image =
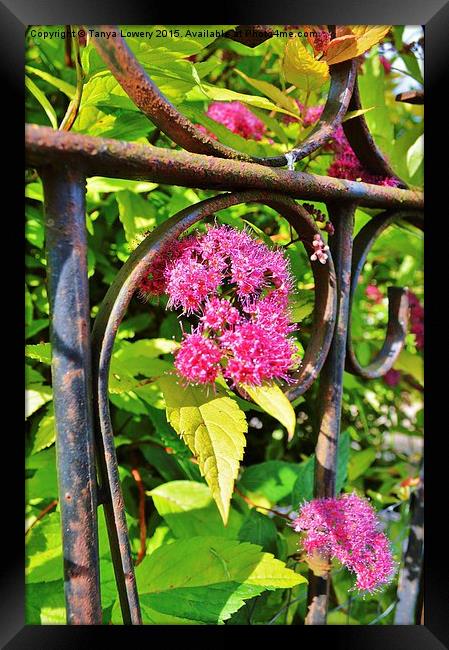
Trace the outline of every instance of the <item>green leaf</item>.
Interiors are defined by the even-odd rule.
[[[138,181],[122,179],[111,179],[104,177],[92,177],[87,180],[87,193],[110,192],[118,192],[122,190],[128,190],[134,193],[145,193],[150,192],[158,186],[158,184],[144,181]]]
[[[245,491],[261,495],[265,497],[272,503],[282,503],[289,497],[296,481],[301,472],[301,465],[297,465],[289,462],[277,460],[272,460],[247,467],[239,482],[239,487]]]
[[[405,349],[403,349],[400,354],[394,365],[394,369],[400,370],[410,375],[422,386],[424,386],[424,365],[422,357],[418,354],[414,354]]]
[[[126,238],[128,242],[136,242],[136,236],[145,231],[152,229],[156,224],[155,214],[156,212],[155,208],[149,201],[144,199],[137,194],[128,190],[123,190],[115,194],[119,209],[119,217],[124,227]]]
[[[297,509],[299,503],[313,499],[314,493],[315,455],[313,453],[308,459],[302,462],[299,466],[299,474],[292,492],[292,506]],[[344,431],[339,437],[335,491],[338,496],[347,480],[350,442],[350,436],[348,431]]]
[[[40,521],[33,526],[26,537],[26,565],[25,572],[27,583],[45,582],[49,582],[62,578],[63,566],[61,533],[60,512],[53,512],[48,514]]]
[[[408,150],[406,158],[407,162],[407,165],[410,177],[414,175],[423,161],[424,153],[424,136],[422,133]]]
[[[315,301],[315,295],[313,290],[297,290],[289,296],[289,310],[291,317],[291,321],[295,323],[301,322],[303,320],[313,312]]]
[[[167,615],[210,624],[219,624],[226,620],[243,605],[245,600],[253,597],[267,590],[292,587],[306,581],[301,575],[285,567],[284,563],[273,558],[271,554],[261,552],[259,547],[254,545],[212,536],[203,536],[180,540],[156,549],[150,557],[146,557],[136,570],[136,577],[140,596],[143,606]]]
[[[55,421],[53,405],[51,404],[47,409],[46,413],[40,421],[33,440],[33,445],[31,450],[31,454],[34,454],[48,447],[54,443],[56,434],[55,431]]]
[[[50,386],[32,384],[32,388],[25,389],[25,420],[32,414],[43,406],[43,405],[52,400],[52,390]]]
[[[75,96],[76,90],[75,86],[61,79],[57,78],[45,71],[26,64],[25,69],[26,71],[39,77],[45,81],[52,85],[65,94],[68,98],[72,100]]]
[[[251,398],[257,404],[267,413],[279,421],[282,425],[286,427],[288,434],[288,440],[291,440],[294,434],[296,425],[296,414],[290,402],[277,384],[272,382],[259,386],[252,386],[244,384],[240,385],[243,389]]]
[[[64,584],[62,579],[49,582],[45,582],[26,584],[25,611],[25,619],[27,625],[41,625],[66,624],[66,613],[64,593]]]
[[[348,470],[348,477],[351,482],[363,475],[376,459],[376,449],[370,447],[361,451],[353,451],[350,456]]]
[[[277,105],[267,99],[267,98],[254,95],[249,95],[241,93],[225,88],[213,86],[209,84],[203,83],[200,87],[195,87],[188,94],[185,99],[189,101],[204,101],[205,98],[216,101],[239,101],[245,104],[259,108],[282,113],[295,117],[298,115]]]
[[[57,476],[56,469],[55,446],[50,447],[50,448],[43,450],[36,454],[27,457],[26,464],[27,478],[25,482],[25,490],[27,502],[38,500],[50,501],[58,497]]]
[[[295,101],[291,96],[287,95],[275,86],[265,81],[254,79],[249,77],[237,68],[235,71],[249,84],[265,95],[275,103],[276,105],[281,106],[291,113],[295,114],[300,118],[299,109]]]
[[[255,509],[251,509],[243,523],[238,534],[239,541],[248,542],[253,543],[262,547],[264,551],[275,553],[277,545],[277,530],[273,520]]]
[[[42,343],[34,345],[25,345],[25,356],[32,359],[35,359],[43,363],[51,364],[51,343]]]
[[[329,78],[329,67],[325,60],[318,61],[314,59],[310,53],[306,48],[300,38],[297,37],[287,40],[282,65],[282,70],[286,80],[297,87],[302,89],[307,93],[320,89]]]
[[[183,438],[199,462],[200,469],[210,488],[225,525],[228,518],[229,506],[240,462],[243,457],[247,427],[245,415],[234,401],[225,394],[221,388],[216,387],[214,391],[203,387],[190,385],[184,388],[175,376],[164,376],[157,381],[163,392],[166,403],[168,421]]]
[[[236,539],[243,520],[243,516],[231,507],[228,523],[225,527],[211,496],[210,490],[206,484],[190,481],[172,481],[159,486],[148,493],[152,498],[157,511],[165,520],[176,537],[181,538],[188,538],[199,535],[213,535]]]
[[[35,83],[27,76],[25,76],[25,86],[32,94],[39,103],[44,110],[53,128],[56,129],[58,128],[56,112],[45,95]]]
[[[375,109],[377,107],[373,106],[372,107],[361,109],[356,110],[347,112],[342,120],[342,122],[348,121],[349,120],[367,113]]]

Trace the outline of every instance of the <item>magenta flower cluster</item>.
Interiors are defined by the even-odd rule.
[[[424,348],[424,309],[417,296],[410,289],[407,293],[408,297],[410,312],[410,330],[415,336],[415,340],[417,349],[420,350]]]
[[[394,187],[398,186],[398,181],[393,177],[374,175],[365,170],[352,149],[344,133],[343,127],[340,125],[335,130],[332,136],[332,140],[323,148],[334,152],[335,156],[333,161],[327,171],[329,176],[350,180],[359,180],[368,183]],[[314,106],[306,107],[297,100],[295,100],[300,111],[303,126],[307,127],[317,122],[321,116],[324,106]],[[294,121],[296,119],[286,116],[282,119],[287,123]]]
[[[234,133],[239,135],[246,139],[261,140],[265,133],[266,127],[263,122],[252,113],[245,105],[238,101],[230,102],[212,102],[209,106],[206,113],[210,118],[223,125]]]
[[[316,499],[302,505],[298,518],[293,521],[295,531],[304,533],[302,544],[307,556],[317,553],[325,557],[337,559],[352,572],[356,574],[355,588],[361,591],[373,592],[392,580],[396,567],[392,555],[388,538],[379,529],[379,524],[375,511],[368,501],[354,494],[343,494],[336,498]]]
[[[249,235],[247,231],[238,231],[227,226],[213,226],[203,234],[196,233],[181,239],[154,259],[140,288],[142,294],[168,295],[168,308],[178,309],[193,322],[192,332],[185,334],[175,358],[175,365],[180,374],[190,383],[211,384],[221,374],[235,385],[244,383],[254,385],[276,379],[291,381],[291,371],[298,361],[294,340],[289,336],[295,328],[290,321],[288,298],[293,286],[288,260],[282,250],[269,248]]]

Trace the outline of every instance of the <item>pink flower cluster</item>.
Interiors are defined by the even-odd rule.
[[[391,581],[396,568],[392,555],[388,538],[378,528],[378,522],[375,511],[367,500],[358,496],[354,494],[345,494],[336,498],[316,499],[304,504],[301,508],[298,518],[294,520],[293,526],[296,531],[305,533],[302,542],[305,553],[311,555],[316,552],[326,557],[337,559],[357,576],[355,588],[361,591],[372,592]]]
[[[329,246],[326,245],[319,234],[314,235],[312,244],[314,248],[314,253],[310,256],[311,261],[319,260],[320,263],[325,264],[328,258]]]
[[[399,384],[402,375],[401,372],[392,368],[388,371],[387,371],[383,377],[384,382],[390,387],[393,388]]]
[[[418,298],[410,289],[408,292],[408,298],[410,310],[410,326],[411,331],[415,336],[415,340],[417,349],[420,350],[424,348],[424,309]]]
[[[294,341],[289,335],[295,328],[291,325],[287,299],[293,286],[288,260],[282,250],[273,250],[252,238],[246,231],[238,231],[227,226],[214,226],[203,234],[192,234],[180,240],[154,259],[140,288],[142,294],[168,295],[168,308],[179,309],[195,323],[191,332],[185,335],[175,358],[175,365],[181,375],[191,383],[212,383],[221,374],[235,385],[243,383],[258,385],[273,379],[292,380],[288,372],[299,362]]]
[[[376,304],[381,304],[383,299],[383,295],[376,285],[370,284],[366,286],[365,293],[365,294],[368,299],[372,301]]]
[[[210,118],[223,125],[234,133],[240,135],[246,139],[261,140],[265,133],[266,127],[263,122],[252,113],[245,105],[238,101],[230,102],[213,102],[208,106],[207,114]]]
[[[329,176],[350,180],[359,180],[368,183],[394,187],[398,186],[398,181],[393,177],[374,175],[365,170],[352,149],[344,133],[343,127],[340,125],[335,130],[332,137],[332,141],[323,148],[335,152],[335,157],[327,171]],[[321,116],[324,106],[313,106],[306,108],[297,100],[295,100],[300,110],[303,121],[303,126],[306,127],[317,122]],[[296,120],[285,115],[284,121],[288,123]]]

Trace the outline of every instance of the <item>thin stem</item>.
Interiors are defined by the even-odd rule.
[[[245,495],[235,486],[234,491],[249,505],[256,508],[262,508],[262,509],[272,513],[277,516],[287,520],[290,521],[290,517],[287,514],[281,513],[273,509],[264,507],[253,502]]]
[[[25,531],[25,535],[28,534],[32,527],[39,521],[55,507],[58,503],[58,499],[55,499],[42,510],[39,513],[36,518],[28,527]]]
[[[397,602],[397,599],[390,604],[388,608],[368,624],[369,625],[373,625],[377,623],[384,618],[392,611],[395,606]]]
[[[78,114],[82,98],[84,81],[84,75],[81,63],[78,34],[77,33],[73,39],[76,74],[77,79],[75,96],[71,101],[68,107],[65,115],[59,127],[59,130],[68,131],[70,130],[74,123]]]
[[[290,601],[287,605],[283,606],[270,621],[268,621],[267,625],[270,625],[274,623],[284,611],[289,609],[294,604],[304,600],[305,599],[305,595],[302,596]]]

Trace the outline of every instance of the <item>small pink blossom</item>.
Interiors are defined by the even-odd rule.
[[[365,294],[368,299],[373,301],[376,304],[381,304],[383,299],[383,295],[376,285],[370,284],[368,284],[365,290]]]
[[[393,369],[388,370],[383,377],[384,382],[390,387],[394,387],[398,385],[401,379],[401,372],[397,370]]]
[[[265,133],[266,127],[262,121],[258,118],[243,104],[237,101],[230,102],[214,102],[209,105],[207,112],[208,116],[217,122],[223,125],[231,131],[247,139],[261,140]]]
[[[299,515],[293,522],[293,529],[304,534],[302,545],[307,555],[311,555],[315,552],[338,560],[357,576],[355,588],[364,591],[372,592],[391,581],[395,571],[395,564],[387,537],[380,531],[375,511],[368,501],[352,493],[333,498],[315,499],[301,506]]]
[[[317,259],[320,263],[325,264],[328,258],[327,250],[328,252],[330,247],[326,245],[319,234],[315,234],[313,240],[312,244],[314,248],[314,253],[310,257],[311,261],[316,261]]]
[[[200,333],[195,332],[190,334],[185,335],[180,347],[175,356],[175,366],[184,378],[190,382],[203,384],[212,383],[216,380],[220,370],[220,363],[222,356],[222,352],[215,342],[210,339],[206,338]]]

